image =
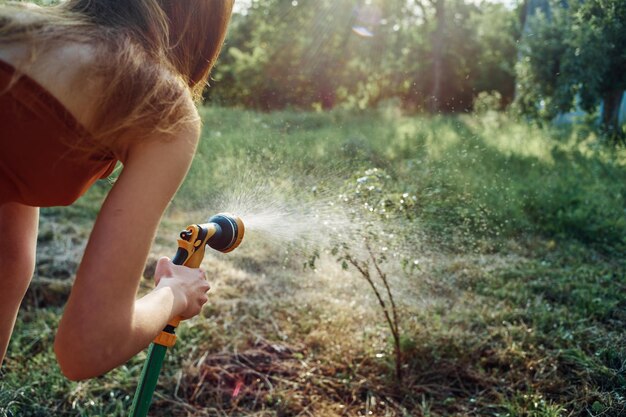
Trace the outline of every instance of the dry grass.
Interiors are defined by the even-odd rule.
[[[483,296],[479,288],[500,271],[522,267],[529,261],[522,255],[420,253],[420,269],[406,277],[392,262],[385,265],[392,278],[392,288],[400,308],[405,378],[400,386],[394,378],[391,338],[374,296],[356,270],[344,270],[329,253],[322,253],[314,270],[302,268],[307,249],[266,243],[261,236],[251,234],[242,247],[229,255],[208,252],[203,265],[212,284],[211,297],[201,316],[184,323],[179,330],[179,343],[169,355],[153,405],[154,415],[181,416],[317,416],[494,415],[561,415],[565,407],[575,410],[579,401],[593,402],[602,397],[593,386],[588,370],[576,366],[576,359],[542,345],[535,337],[536,329],[519,317],[520,310],[509,301]],[[142,285],[142,292],[150,290],[153,266],[159,256],[172,256],[178,231],[188,216],[172,212],[161,227]],[[62,305],[72,279],[58,280],[36,276],[36,283],[26,301],[30,306]],[[59,268],[58,250],[80,251],[79,239],[51,219],[46,228],[62,231],[63,239],[53,237],[40,243],[41,272],[46,265]],[[75,394],[88,399],[95,387],[87,384]],[[75,227],[75,236],[80,236],[80,227]],[[536,408],[545,414],[532,414]]]

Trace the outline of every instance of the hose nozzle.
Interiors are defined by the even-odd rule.
[[[210,218],[207,223],[190,225],[186,229],[182,231],[178,240],[178,250],[173,260],[174,264],[198,268],[204,256],[205,248],[207,245],[213,249],[225,253],[232,251],[239,246],[243,238],[245,230],[243,222],[240,217],[227,213],[220,213]]]
[[[227,213],[220,213],[210,218],[207,224],[201,225],[199,227],[209,227],[209,225],[214,225],[216,232],[209,238],[207,243],[211,248],[227,254],[239,246],[243,239],[245,230],[243,222],[240,217]]]

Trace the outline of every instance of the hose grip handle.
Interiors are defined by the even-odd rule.
[[[201,227],[200,225],[194,224],[189,226],[181,232],[180,237],[177,241],[178,245],[177,251],[172,261],[176,265],[181,265],[193,268],[198,268],[203,260],[205,253],[206,245],[209,239],[216,233],[216,227]],[[178,316],[169,321],[168,325],[174,328],[178,327],[183,318]]]

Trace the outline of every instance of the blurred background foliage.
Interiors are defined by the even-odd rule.
[[[528,0],[508,3],[464,0],[352,0],[339,2],[330,0],[253,0],[238,7],[221,60],[214,73],[214,86],[207,91],[207,102],[266,110],[292,107],[310,110],[338,107],[367,108],[392,99],[408,112],[465,112],[473,110],[475,99],[483,92],[499,96],[498,110],[513,103],[519,112],[537,120],[551,120],[560,114],[581,109],[589,114],[600,113],[602,125],[611,135],[621,137],[619,114],[626,78],[624,73],[626,37],[626,3],[620,0]]]
[[[207,101],[269,110],[290,107],[312,109],[337,107],[366,108],[390,99],[398,101],[404,109],[455,112],[471,110],[474,96],[483,91],[498,91],[503,106],[513,101],[515,78],[516,46],[521,34],[520,16],[523,5],[511,8],[501,4],[488,3],[476,4],[462,0],[402,1],[331,1],[254,0],[234,15],[229,37],[220,61],[214,73],[214,87],[208,90]]]

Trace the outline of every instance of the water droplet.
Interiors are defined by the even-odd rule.
[[[368,29],[362,26],[352,26],[352,31],[359,36],[369,38],[374,36],[374,34]]]

